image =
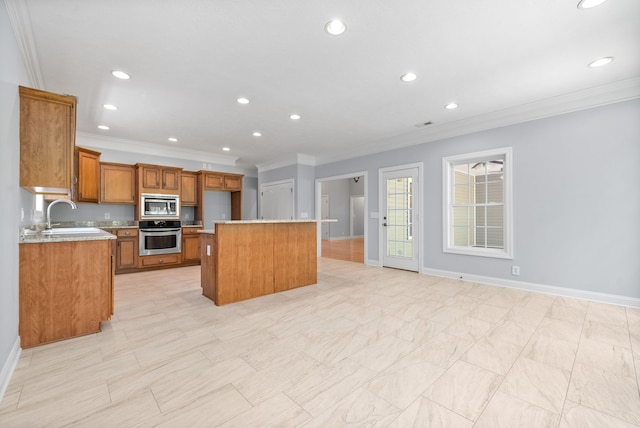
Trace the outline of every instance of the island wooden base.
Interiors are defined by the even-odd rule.
[[[217,306],[317,283],[316,222],[293,222],[291,223],[266,223],[216,224],[215,233],[203,232],[201,236],[201,276],[203,295],[213,300]]]

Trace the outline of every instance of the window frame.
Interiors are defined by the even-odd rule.
[[[513,259],[513,199],[512,195],[513,165],[512,147],[503,148],[443,157],[442,162],[443,186],[443,252],[447,253],[506,259]],[[503,239],[504,249],[490,248],[483,248],[467,246],[459,246],[453,245],[453,208],[454,170],[456,165],[481,162],[496,158],[497,157],[504,157],[503,170]]]

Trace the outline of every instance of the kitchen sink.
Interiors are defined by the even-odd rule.
[[[102,233],[102,230],[94,227],[72,227],[70,228],[55,228],[41,231],[40,233],[44,235],[51,235],[74,234],[95,234]],[[36,231],[26,229],[24,232],[25,235],[33,235],[39,233]]]

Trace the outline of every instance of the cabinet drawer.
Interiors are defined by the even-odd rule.
[[[144,267],[155,266],[176,264],[181,262],[181,254],[165,254],[167,255],[147,256],[139,257],[139,266]]]
[[[202,227],[192,226],[194,227],[183,227],[182,230],[183,235],[197,234],[199,230],[202,230]]]
[[[116,236],[121,237],[129,237],[138,236],[138,229],[136,228],[128,228],[126,229],[118,229],[116,232]]]

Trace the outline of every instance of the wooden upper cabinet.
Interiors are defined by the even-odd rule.
[[[226,174],[224,178],[224,183],[226,191],[227,190],[241,190],[242,188],[242,175],[232,175]]]
[[[243,175],[214,172],[204,172],[204,190],[215,190],[238,191],[242,190],[242,179]]]
[[[182,206],[194,206],[198,205],[198,198],[197,173],[192,172],[182,171],[181,178],[181,197],[180,201]]]
[[[162,187],[163,191],[166,190],[176,191],[179,195],[181,187],[181,169],[162,167]]]
[[[181,168],[167,167],[155,165],[143,164],[136,164],[138,172],[139,193],[173,194],[180,195],[181,181]]]
[[[135,204],[135,167],[132,165],[113,163],[106,163],[104,162],[100,164],[100,203],[106,203],[129,204]]]
[[[73,193],[74,199],[78,202],[90,202],[99,203],[100,175],[100,167],[99,163],[101,153],[81,147],[76,147],[76,159],[75,190]]]
[[[224,174],[220,173],[210,172],[204,172],[204,186],[205,190],[220,190],[224,189]]]
[[[20,86],[19,90],[20,100],[20,186],[34,193],[62,194],[71,195],[74,171],[74,153],[76,126],[76,98],[72,96],[60,95]]]

